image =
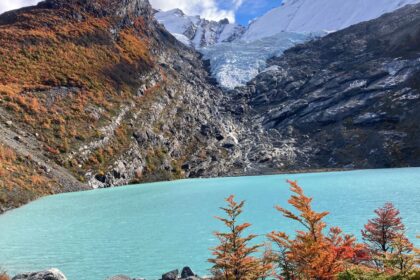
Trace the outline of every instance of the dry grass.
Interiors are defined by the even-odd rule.
[[[6,147],[2,145],[0,145],[0,162],[8,162],[6,163],[14,162],[16,159],[16,153],[10,148]]]

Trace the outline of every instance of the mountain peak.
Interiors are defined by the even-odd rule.
[[[223,19],[219,21],[213,21],[202,18],[199,15],[193,16],[186,15],[181,9],[174,9],[169,11],[160,11],[155,14],[155,18],[171,33],[180,41],[186,45],[195,47],[197,49],[223,42],[230,42],[241,36],[245,32],[245,28],[235,23],[230,23],[228,19]]]
[[[124,18],[127,17],[150,16],[152,10],[148,0],[46,0],[38,5],[46,5],[50,7],[57,8],[74,7],[76,6],[86,11],[93,13],[98,16],[116,16]]]

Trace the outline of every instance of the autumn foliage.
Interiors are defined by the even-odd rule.
[[[213,269],[218,272],[216,279],[264,279],[271,267],[273,278],[284,280],[375,280],[420,279],[420,272],[415,264],[419,265],[419,250],[415,249],[412,244],[405,235],[405,227],[397,209],[390,202],[375,211],[377,217],[368,221],[362,232],[364,244],[358,243],[355,237],[345,233],[338,227],[328,227],[324,219],[330,213],[315,211],[312,207],[312,198],[306,196],[297,182],[288,181],[293,194],[287,202],[294,208],[293,212],[277,205],[276,209],[286,218],[297,223],[300,228],[293,237],[281,231],[274,231],[266,235],[275,249],[268,249],[261,260],[254,257],[255,253],[262,245],[247,246],[248,242],[252,241],[255,236],[241,237],[243,231],[251,226],[248,224],[237,225],[237,216],[242,213],[244,202],[236,203],[232,196],[227,199],[228,207],[223,209],[227,214],[228,218],[218,218],[230,229],[228,233],[215,233],[221,244],[212,250],[215,258],[210,260],[214,265]],[[265,266],[261,267],[262,262]]]
[[[404,233],[405,228],[399,215],[400,213],[394,206],[392,203],[386,203],[383,207],[378,209],[374,211],[377,216],[373,219],[369,220],[362,231],[362,235],[364,240],[369,246],[372,251],[378,253],[386,253],[392,249],[393,240],[399,236]]]
[[[0,280],[10,280],[9,276],[4,272],[1,272],[0,270]]]
[[[18,154],[11,148],[0,143],[0,213],[9,208],[17,207],[29,201],[44,195],[53,194],[57,188],[57,183],[44,175],[42,170],[40,168],[33,160]]]
[[[313,210],[311,205],[312,199],[304,195],[303,191],[296,182],[289,182],[291,186],[291,191],[295,193],[288,201],[297,211],[300,214],[296,214],[279,206],[275,207],[287,218],[293,220],[299,223],[304,229],[296,232],[296,237],[293,239],[283,232],[272,232],[268,236],[279,247],[279,261],[278,266],[280,269],[279,277],[286,279],[316,279],[323,280],[334,279],[337,274],[342,271],[351,264],[363,260],[366,256],[364,246],[356,243],[355,239],[352,235],[343,234],[341,229],[337,227],[330,228],[327,236],[323,233],[326,228],[326,223],[322,220],[330,213],[326,212],[317,212]]]
[[[139,77],[155,70],[154,58],[149,51],[157,43],[147,36],[142,28],[142,19],[138,18],[133,26],[120,27],[117,34],[112,34],[117,19],[110,15],[96,14],[90,10],[84,10],[74,1],[69,1],[65,8],[57,8],[42,4],[38,8],[15,12],[14,16],[1,18],[3,23],[7,19],[7,24],[0,24],[0,108],[5,109],[4,114],[23,130],[33,134],[38,133],[38,139],[44,146],[44,151],[52,158],[68,168],[80,179],[86,168],[100,170],[103,164],[92,164],[84,158],[70,159],[66,154],[88,142],[104,138],[98,128],[108,125],[122,109],[130,104],[135,104],[139,109],[145,101],[137,96],[137,88],[144,83]],[[125,130],[123,137],[112,138],[108,146],[114,148],[115,158],[128,150],[131,131]],[[109,156],[106,162],[111,162],[113,157]],[[80,18],[76,18],[73,14],[78,14]]]
[[[395,208],[392,203],[386,203],[384,206],[374,211],[377,217],[370,219],[361,232],[363,239],[369,248],[374,263],[378,270],[386,272],[389,274],[397,274],[403,277],[408,277],[414,266],[414,256],[412,253],[415,248],[405,235],[405,227],[400,216],[399,210]]]
[[[227,218],[217,217],[217,219],[223,222],[229,230],[225,233],[219,232],[215,232],[215,236],[219,239],[220,245],[212,249],[214,258],[209,260],[213,265],[213,272],[215,279],[234,280],[255,280],[266,276],[271,268],[271,264],[266,264],[263,260],[253,256],[263,245],[248,245],[257,235],[242,236],[244,231],[252,225],[248,223],[238,224],[238,216],[243,212],[244,201],[238,203],[234,201],[234,195],[226,199],[227,207],[221,208],[226,214]]]

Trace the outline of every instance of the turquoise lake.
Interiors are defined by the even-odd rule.
[[[213,216],[222,214],[217,207],[225,205],[223,199],[234,193],[238,199],[247,201],[242,219],[252,223],[251,231],[262,236],[259,241],[264,241],[264,235],[274,229],[293,233],[297,226],[282,217],[273,207],[277,204],[291,208],[285,203],[291,194],[285,179],[297,180],[308,195],[314,197],[314,209],[330,211],[327,222],[359,237],[360,230],[369,218],[373,218],[373,210],[390,200],[399,208],[409,236],[416,245],[420,246],[415,236],[420,233],[420,168],[372,170],[326,173],[187,180],[139,185],[126,187],[50,196],[0,216],[0,265],[11,273],[42,270],[46,268],[57,267],[65,273],[69,280],[102,280],[111,275],[122,274],[149,279],[158,279],[162,273],[188,265],[197,273],[203,275],[208,274],[209,265],[206,261],[210,256],[209,248],[217,243],[211,232],[224,228]]]

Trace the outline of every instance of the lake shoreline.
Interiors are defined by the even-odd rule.
[[[135,185],[139,185],[152,183],[167,182],[173,182],[191,179],[206,179],[229,178],[249,177],[262,176],[269,176],[291,174],[289,175],[302,174],[337,172],[345,172],[350,171],[365,170],[363,169],[357,169],[335,168],[319,168],[317,169],[293,170],[289,170],[269,171],[265,172],[241,174],[228,176],[206,177],[195,177],[187,178],[172,180],[167,180],[146,182],[136,183],[118,186],[110,187],[111,188],[118,188],[129,187]],[[66,193],[78,192],[82,192],[96,190],[93,188],[89,189],[76,191],[62,192],[39,197],[35,199],[23,204],[18,207],[9,208],[3,209],[0,206],[0,216],[5,214],[13,210],[18,209],[22,207],[45,197],[52,195],[58,195]]]
[[[206,177],[195,177],[185,178],[173,180],[168,180],[145,182],[135,183],[107,188],[107,189],[116,188],[123,188],[132,186],[136,185],[140,185],[153,183],[170,182],[175,182],[185,180],[194,179],[198,179],[237,178],[244,177],[267,176],[284,175],[291,174],[289,175],[308,174],[326,173],[341,172],[346,172],[368,170],[394,169],[417,168],[415,167],[400,167],[398,168],[371,168],[367,169],[349,168],[316,168],[312,169],[284,170],[261,172],[242,174],[232,175],[228,176]],[[1,216],[9,212],[22,207],[45,197],[53,195],[58,195],[67,193],[80,192],[92,191],[97,189],[92,188],[90,189],[82,190],[59,193],[43,196],[37,198],[21,205],[18,207],[6,209],[0,209],[0,216]]]

